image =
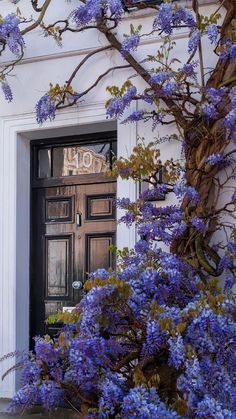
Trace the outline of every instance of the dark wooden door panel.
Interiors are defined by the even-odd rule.
[[[88,234],[86,238],[87,244],[86,261],[87,259],[86,268],[87,274],[96,270],[100,268],[106,268],[104,269],[114,268],[114,258],[112,257],[112,253],[110,249],[110,246],[115,243],[115,234],[109,233],[103,233],[101,234]]]
[[[73,206],[74,200],[74,196],[64,197],[65,196],[61,196],[59,197],[47,197],[45,200],[45,222],[49,223],[49,222],[53,223],[58,222],[73,222],[74,216],[73,212],[74,204]]]
[[[79,281],[82,283],[86,280],[88,273],[99,268],[114,268],[114,262],[109,246],[115,243],[116,223],[115,207],[113,203],[116,193],[116,182],[111,182],[103,183],[49,187],[33,189],[32,255],[31,284],[31,336],[47,333],[54,334],[58,329],[57,325],[46,327],[45,321],[48,316],[66,307],[76,306],[82,295],[82,290],[73,288],[74,283]]]
[[[73,248],[73,234],[69,235],[45,236],[45,244],[46,256],[45,254],[46,265],[45,280],[46,278],[45,295],[45,299],[49,299],[53,298],[65,300],[71,298],[71,283],[73,263],[73,258],[72,254]]]

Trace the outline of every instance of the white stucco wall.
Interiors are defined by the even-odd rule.
[[[31,139],[46,138],[106,130],[117,126],[118,134],[118,154],[127,156],[136,142],[137,135],[146,137],[147,141],[152,139],[153,135],[150,128],[141,124],[122,125],[118,122],[106,120],[104,104],[108,97],[105,86],[114,84],[121,85],[133,71],[121,71],[112,73],[97,86],[78,107],[59,112],[55,120],[39,127],[35,120],[34,108],[37,101],[48,89],[50,82],[63,84],[78,63],[90,51],[107,43],[102,35],[87,30],[82,34],[65,34],[62,49],[58,47],[52,39],[43,37],[39,29],[25,37],[26,51],[23,61],[14,71],[10,81],[14,96],[13,102],[9,104],[4,101],[2,93],[0,92],[0,249],[0,356],[18,349],[27,349],[29,329],[29,224],[30,165],[29,152]],[[74,86],[76,90],[83,89],[93,81],[99,73],[116,64],[125,63],[118,53],[108,51],[91,59],[77,79]],[[68,13],[78,5],[78,1],[52,0],[45,23],[56,20]],[[29,0],[20,0],[16,6],[7,0],[0,0],[0,14],[4,16],[14,11],[18,5],[23,15],[28,16],[32,13]],[[140,60],[147,54],[154,54],[160,42],[154,35],[144,40],[135,55]],[[119,226],[118,231],[118,247],[132,246],[135,239],[135,231]],[[12,397],[16,384],[15,375],[11,373],[0,385],[0,397]],[[186,34],[182,29],[176,36],[178,60],[184,60],[186,55]],[[131,182],[118,181],[118,196],[127,195],[134,199],[136,192],[135,185]],[[152,17],[149,13],[144,15],[138,13],[132,22],[136,26],[142,23],[144,30],[149,32]],[[174,144],[163,148],[163,159],[179,153],[178,146]],[[128,16],[119,30],[118,36],[122,39],[122,34],[128,31],[130,21]],[[210,13],[214,10],[209,1],[205,1],[201,13]],[[0,376],[14,361],[10,360],[0,364]],[[5,54],[0,60],[1,64],[11,59],[10,54]],[[136,77],[133,82],[140,90],[144,85]],[[206,59],[209,67],[214,58],[208,55]],[[183,3],[189,4],[187,0]]]

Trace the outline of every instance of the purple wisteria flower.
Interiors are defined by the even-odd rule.
[[[201,38],[201,33],[199,29],[195,29],[192,33],[189,40],[188,45],[188,53],[191,54],[195,54],[199,45]]]
[[[73,21],[75,22],[77,26],[80,26],[87,25],[90,21],[95,20],[101,17],[102,11],[102,4],[101,0],[87,0],[86,3],[80,6],[76,9],[73,11],[72,16]]]
[[[162,402],[161,402],[159,398],[154,387],[149,389],[142,386],[138,386],[132,389],[131,389],[127,396],[123,400],[122,407],[122,411],[123,417],[128,419],[141,418],[145,419],[160,418],[170,419],[179,418],[176,412],[169,410],[167,406]]]
[[[203,104],[200,109],[203,116],[207,121],[214,120],[218,118],[218,112],[215,107],[212,103],[207,103],[207,102]]]
[[[158,28],[169,36],[172,33],[174,28],[179,26],[181,24],[185,24],[187,27],[192,28],[196,26],[196,22],[191,11],[186,8],[174,8],[171,3],[165,3],[160,5],[159,11],[155,19],[153,24],[154,28]]]
[[[38,388],[38,394],[42,404],[48,412],[54,408],[59,405],[60,400],[62,400],[63,395],[63,391],[56,385],[55,381],[51,381],[47,382],[43,382]]]
[[[220,104],[221,102],[222,104],[222,98],[228,93],[228,89],[224,87],[217,88],[213,88],[211,87],[206,89],[206,96],[209,101],[215,106]]]
[[[177,82],[173,81],[171,81],[162,86],[160,91],[160,95],[163,96],[167,97],[172,95],[177,92],[179,87]]]
[[[153,84],[159,84],[163,83],[167,81],[172,77],[173,73],[169,71],[158,71],[160,72],[153,73],[150,77],[150,83]]]
[[[61,352],[60,348],[55,349],[53,346],[53,342],[51,341],[46,341],[40,337],[36,337],[35,340],[35,351],[37,359],[39,363],[44,361],[46,358],[50,363],[57,362],[58,360]]]
[[[109,277],[109,272],[103,268],[100,268],[95,271],[91,273],[90,272],[89,278],[92,279],[96,279],[94,278],[99,277],[101,279],[107,280]]]
[[[211,164],[213,166],[216,164],[222,163],[223,160],[224,162],[225,156],[223,154],[217,153],[212,153],[214,154],[209,154],[211,155],[207,157],[206,162],[207,163]]]
[[[1,87],[4,94],[5,98],[8,102],[11,102],[13,100],[13,96],[12,91],[9,85],[6,81],[4,81],[1,83]]]
[[[228,113],[224,120],[225,127],[227,128],[229,134],[235,133],[236,125],[236,109],[233,109],[232,111]]]
[[[206,225],[204,221],[200,218],[196,216],[194,216],[193,218],[192,216],[191,222],[192,224],[198,231],[203,232],[205,231],[206,227]]]
[[[199,419],[204,419],[208,417],[220,418],[225,419],[233,419],[235,418],[235,414],[227,409],[224,409],[220,403],[219,403],[213,398],[207,395],[206,395],[202,401],[198,403],[196,411],[196,414]]]
[[[111,379],[108,378],[103,381],[101,385],[101,389],[102,393],[101,397],[99,401],[99,409],[105,416],[106,414],[108,418],[111,415],[115,415],[115,407],[120,403],[121,403],[125,395],[124,386],[120,379],[114,375]]]
[[[230,92],[230,96],[232,107],[232,108],[236,108],[236,86],[232,87],[232,88]]]
[[[185,348],[182,336],[178,334],[177,336],[169,338],[168,342],[170,351],[169,354],[168,364],[171,366],[174,366],[177,370],[182,366],[184,362],[186,357],[185,354]]]
[[[145,114],[145,112],[141,110],[137,110],[139,111],[135,111],[124,120],[123,119],[122,124],[124,124],[130,122],[136,122],[142,120]]]
[[[225,118],[225,125],[230,133],[233,132],[235,132],[236,126],[236,86],[235,86],[231,89],[230,93],[230,97],[232,106],[232,110],[229,113]]]
[[[171,27],[173,15],[172,6],[170,3],[164,3],[163,5],[162,3],[159,9],[159,12],[154,22],[154,27],[159,27],[160,29],[161,30],[168,34],[171,34],[172,30],[172,25]]]
[[[235,240],[231,242],[229,242],[227,247],[229,252],[231,253],[235,253],[236,251],[236,240]]]
[[[132,86],[128,88],[126,93],[120,98],[116,98],[116,97],[111,100],[107,108],[107,114],[110,118],[119,117],[123,115],[125,108],[129,106],[132,101],[135,97],[137,93],[137,91],[136,87]]]
[[[206,163],[208,163],[213,166],[217,164],[218,164],[225,167],[226,166],[232,162],[233,162],[233,160],[224,155],[220,153],[214,153],[210,155],[209,155],[206,160]]]
[[[124,12],[123,4],[122,0],[87,0],[84,4],[80,6],[72,12],[72,19],[76,24],[77,26],[81,26],[86,25],[92,21],[96,21],[102,17],[103,13],[107,13],[118,19],[121,17]]]
[[[120,19],[122,15],[124,12],[124,4],[123,0],[108,0],[107,5],[108,3],[109,10],[112,16],[116,18],[116,19]]]
[[[144,253],[149,250],[149,245],[147,241],[142,239],[138,241],[135,245],[135,251],[138,253]]]
[[[219,31],[216,25],[214,24],[209,24],[206,29],[206,32],[208,37],[212,44],[215,44],[217,41],[217,39],[219,35]]]
[[[224,292],[228,292],[228,291],[232,290],[232,289],[235,285],[236,284],[236,280],[235,276],[231,273],[227,273],[225,278],[224,291]]]
[[[196,25],[196,21],[190,9],[186,8],[180,8],[182,7],[175,9],[174,13],[173,22],[175,26],[181,25],[183,22],[187,27],[191,28],[194,28]]]
[[[142,199],[147,200],[164,199],[165,195],[166,194],[168,190],[168,186],[167,185],[163,183],[164,184],[158,184],[154,187],[150,189],[150,188],[145,189],[141,194],[140,197]]]
[[[10,409],[13,413],[15,410],[16,412],[19,407],[32,405],[40,402],[39,391],[38,393],[38,388],[35,384],[31,384],[27,383],[25,386],[21,387],[13,397],[11,401],[10,408]]]
[[[36,119],[39,124],[41,124],[49,119],[50,120],[56,119],[55,118],[55,113],[56,109],[55,106],[55,102],[51,96],[48,93],[43,96],[40,99],[36,105]]]
[[[14,13],[12,13],[8,15],[1,21],[0,26],[0,38],[2,38],[6,43],[11,52],[16,55],[19,55],[24,45],[24,41],[19,28],[20,20]]]
[[[196,203],[199,202],[200,198],[198,193],[196,189],[193,187],[185,185],[182,181],[178,182],[177,182],[173,189],[174,194],[179,198],[183,197],[185,195],[191,200]]]
[[[236,43],[231,40],[232,39],[227,39],[223,44],[223,49],[220,54],[220,58],[225,61],[225,60],[229,59],[230,60],[234,60],[236,57]]]
[[[203,116],[207,121],[210,121],[218,118],[218,113],[217,106],[223,104],[227,93],[228,93],[228,89],[224,87],[218,88],[213,88],[212,87],[204,89],[206,98],[207,98],[207,101],[202,104],[200,109]]]
[[[139,44],[140,40],[140,35],[136,33],[129,36],[125,37],[124,42],[123,40],[122,45],[121,52],[124,56],[128,54],[132,51],[136,50]]]
[[[180,69],[179,67],[179,72],[181,72],[186,76],[191,78],[196,79],[197,76],[196,69],[198,66],[198,62],[195,61],[191,63],[185,63]]]

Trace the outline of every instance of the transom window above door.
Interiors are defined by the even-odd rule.
[[[34,175],[35,178],[44,179],[73,176],[80,175],[105,173],[111,168],[112,162],[116,155],[116,137],[106,134],[100,135],[98,139],[89,138],[86,136],[75,139],[71,142],[57,142],[53,145],[48,146],[45,144],[36,146],[34,151],[35,155],[36,169]]]

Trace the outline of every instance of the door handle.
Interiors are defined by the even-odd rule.
[[[82,222],[82,217],[80,212],[77,212],[76,215],[76,224],[79,228],[81,226]]]
[[[82,289],[83,287],[83,283],[80,281],[74,281],[72,284],[73,289],[78,290]]]

